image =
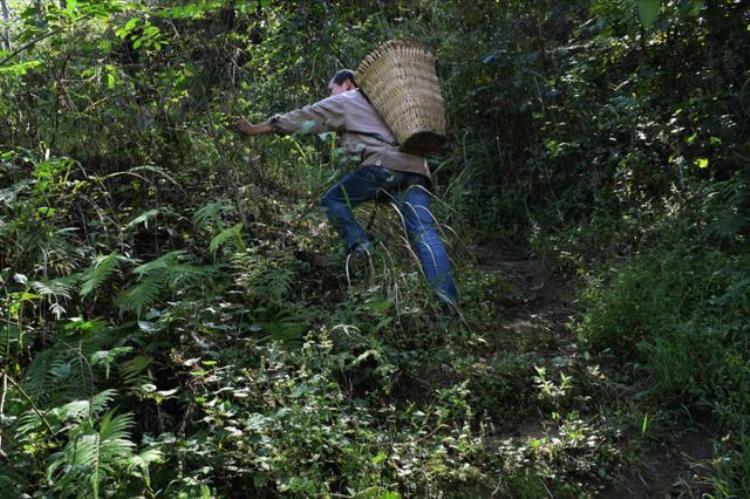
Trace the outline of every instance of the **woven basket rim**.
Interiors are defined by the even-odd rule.
[[[355,78],[400,144],[404,148],[429,154],[445,142],[445,130],[444,101],[440,93],[439,82],[435,69],[436,55],[432,48],[417,40],[404,38],[390,40],[381,44],[364,58],[355,72]]]
[[[389,40],[381,44],[373,50],[368,53],[362,60],[355,71],[355,79],[358,80],[372,65],[378,59],[378,55],[383,54],[395,48],[416,48],[431,54],[434,57],[436,57],[435,51],[431,46],[416,39],[408,38],[398,38]]]

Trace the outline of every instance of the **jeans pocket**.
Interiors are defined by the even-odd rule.
[[[361,173],[370,181],[378,187],[389,189],[399,184],[402,179],[402,174],[399,172],[394,172],[381,165],[367,165],[362,168]]]

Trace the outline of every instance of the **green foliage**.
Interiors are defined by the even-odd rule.
[[[76,400],[52,409],[45,415],[30,411],[20,418],[17,436],[29,442],[38,437],[35,432],[43,432],[45,426],[52,431],[65,432],[68,441],[61,450],[50,455],[46,473],[46,489],[51,493],[62,496],[70,496],[74,490],[77,497],[99,497],[104,484],[110,485],[123,478],[138,477],[148,486],[148,464],[161,460],[161,453],[155,449],[147,449],[136,455],[133,451],[135,445],[130,439],[129,428],[133,427],[133,417],[128,414],[115,415],[113,411],[103,412],[110,405],[116,394],[115,390],[107,390],[92,396],[91,400]]]
[[[733,256],[717,250],[709,251],[698,249],[686,252],[683,248],[667,253],[648,253],[613,268],[607,282],[591,282],[585,295],[587,311],[579,327],[579,333],[598,348],[608,348],[618,360],[632,362],[635,376],[641,373],[649,376],[643,391],[652,399],[674,410],[688,410],[697,417],[708,410],[714,415],[714,423],[726,431],[725,452],[732,456],[727,466],[717,466],[722,474],[733,468],[739,474],[743,466],[743,440],[748,428],[745,415],[750,408],[750,400],[744,387],[750,386],[750,371],[748,367],[748,329],[746,320],[750,298],[746,269],[748,264],[747,255]],[[740,490],[746,490],[747,484],[728,478]]]
[[[97,257],[94,264],[81,275],[80,290],[81,297],[85,298],[99,288],[111,275],[116,269],[119,264],[126,259],[120,255],[116,251],[106,255],[101,255]]]
[[[184,250],[176,250],[165,254],[151,261],[138,266],[133,269],[138,278],[138,283],[122,292],[117,299],[117,303],[121,311],[135,311],[140,317],[145,307],[152,305],[165,291],[170,290],[175,293],[193,288],[203,284],[216,274],[217,268],[209,266],[198,266],[183,262],[188,256]]]
[[[237,495],[456,496],[589,496],[601,493],[626,460],[622,451],[686,423],[686,413],[718,435],[715,454],[702,470],[700,493],[721,497],[748,495],[748,435],[748,214],[747,7],[743,2],[628,0],[430,2],[167,2],[70,0],[62,2],[8,2],[12,16],[0,35],[0,290],[0,459],[11,457],[0,470],[0,485],[13,496],[211,497]],[[311,205],[345,167],[335,135],[241,139],[222,128],[240,113],[254,120],[322,98],[332,71],[357,64],[378,43],[397,36],[415,37],[435,47],[449,127],[448,145],[430,160],[438,199],[434,206],[454,256],[462,294],[462,314],[456,318],[436,308],[402,240],[399,222],[380,209],[373,230],[382,239],[367,271],[345,268],[333,237]],[[478,266],[468,249],[474,241],[497,240],[544,257],[582,281],[573,325],[583,343],[572,340],[559,310],[546,309],[547,289],[531,289],[522,276],[511,279],[502,254]]]
[[[273,348],[264,349],[267,356],[256,369],[222,379],[222,386],[232,379],[231,385],[244,394],[242,398],[216,399],[209,397],[203,402],[209,413],[206,421],[212,428],[211,432],[224,428],[232,428],[222,438],[226,446],[222,461],[250,472],[255,487],[268,487],[279,492],[302,494],[320,491],[349,490],[353,493],[384,492],[401,481],[405,491],[429,490],[440,480],[460,479],[478,471],[455,466],[480,450],[467,428],[460,425],[467,408],[461,399],[466,392],[444,390],[442,404],[427,413],[410,415],[411,423],[422,429],[418,432],[400,434],[399,426],[392,426],[390,431],[378,428],[379,424],[364,407],[358,407],[346,398],[338,384],[330,382],[332,371],[340,366],[341,355],[334,355],[332,343],[323,336],[306,342],[298,357]],[[253,407],[258,395],[266,391],[274,401],[268,409]],[[388,419],[404,417],[394,413],[395,408],[384,407],[381,414]],[[269,365],[279,365],[281,370],[269,371]],[[417,473],[422,467],[428,474]],[[430,435],[432,428],[440,430]]]
[[[645,29],[649,29],[653,25],[657,18],[660,10],[661,0],[637,0],[638,16]]]
[[[229,241],[234,241],[240,250],[244,249],[244,244],[242,240],[242,231],[243,225],[240,223],[223,230],[211,239],[209,246],[209,250],[213,256],[215,255],[219,248]]]
[[[196,210],[193,216],[193,223],[196,228],[212,227],[219,228],[223,226],[223,223],[221,217],[222,213],[229,211],[231,207],[226,201],[222,200],[221,201],[211,202]]]

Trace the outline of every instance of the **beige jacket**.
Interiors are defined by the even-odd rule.
[[[326,131],[336,131],[342,134],[341,142],[344,148],[352,155],[361,155],[361,164],[366,165],[374,164],[384,166],[391,170],[415,173],[431,178],[429,168],[425,158],[415,155],[400,152],[393,134],[376,111],[359,90],[353,90],[326,98],[318,102],[287,113],[274,115],[268,121],[276,133],[290,133],[300,130],[304,130],[310,133],[320,133]]]

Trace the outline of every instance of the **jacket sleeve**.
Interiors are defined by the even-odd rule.
[[[276,133],[291,133],[299,131],[306,133],[319,133],[344,129],[346,120],[343,100],[337,96],[332,96],[318,102],[290,112],[273,115],[268,121]]]

